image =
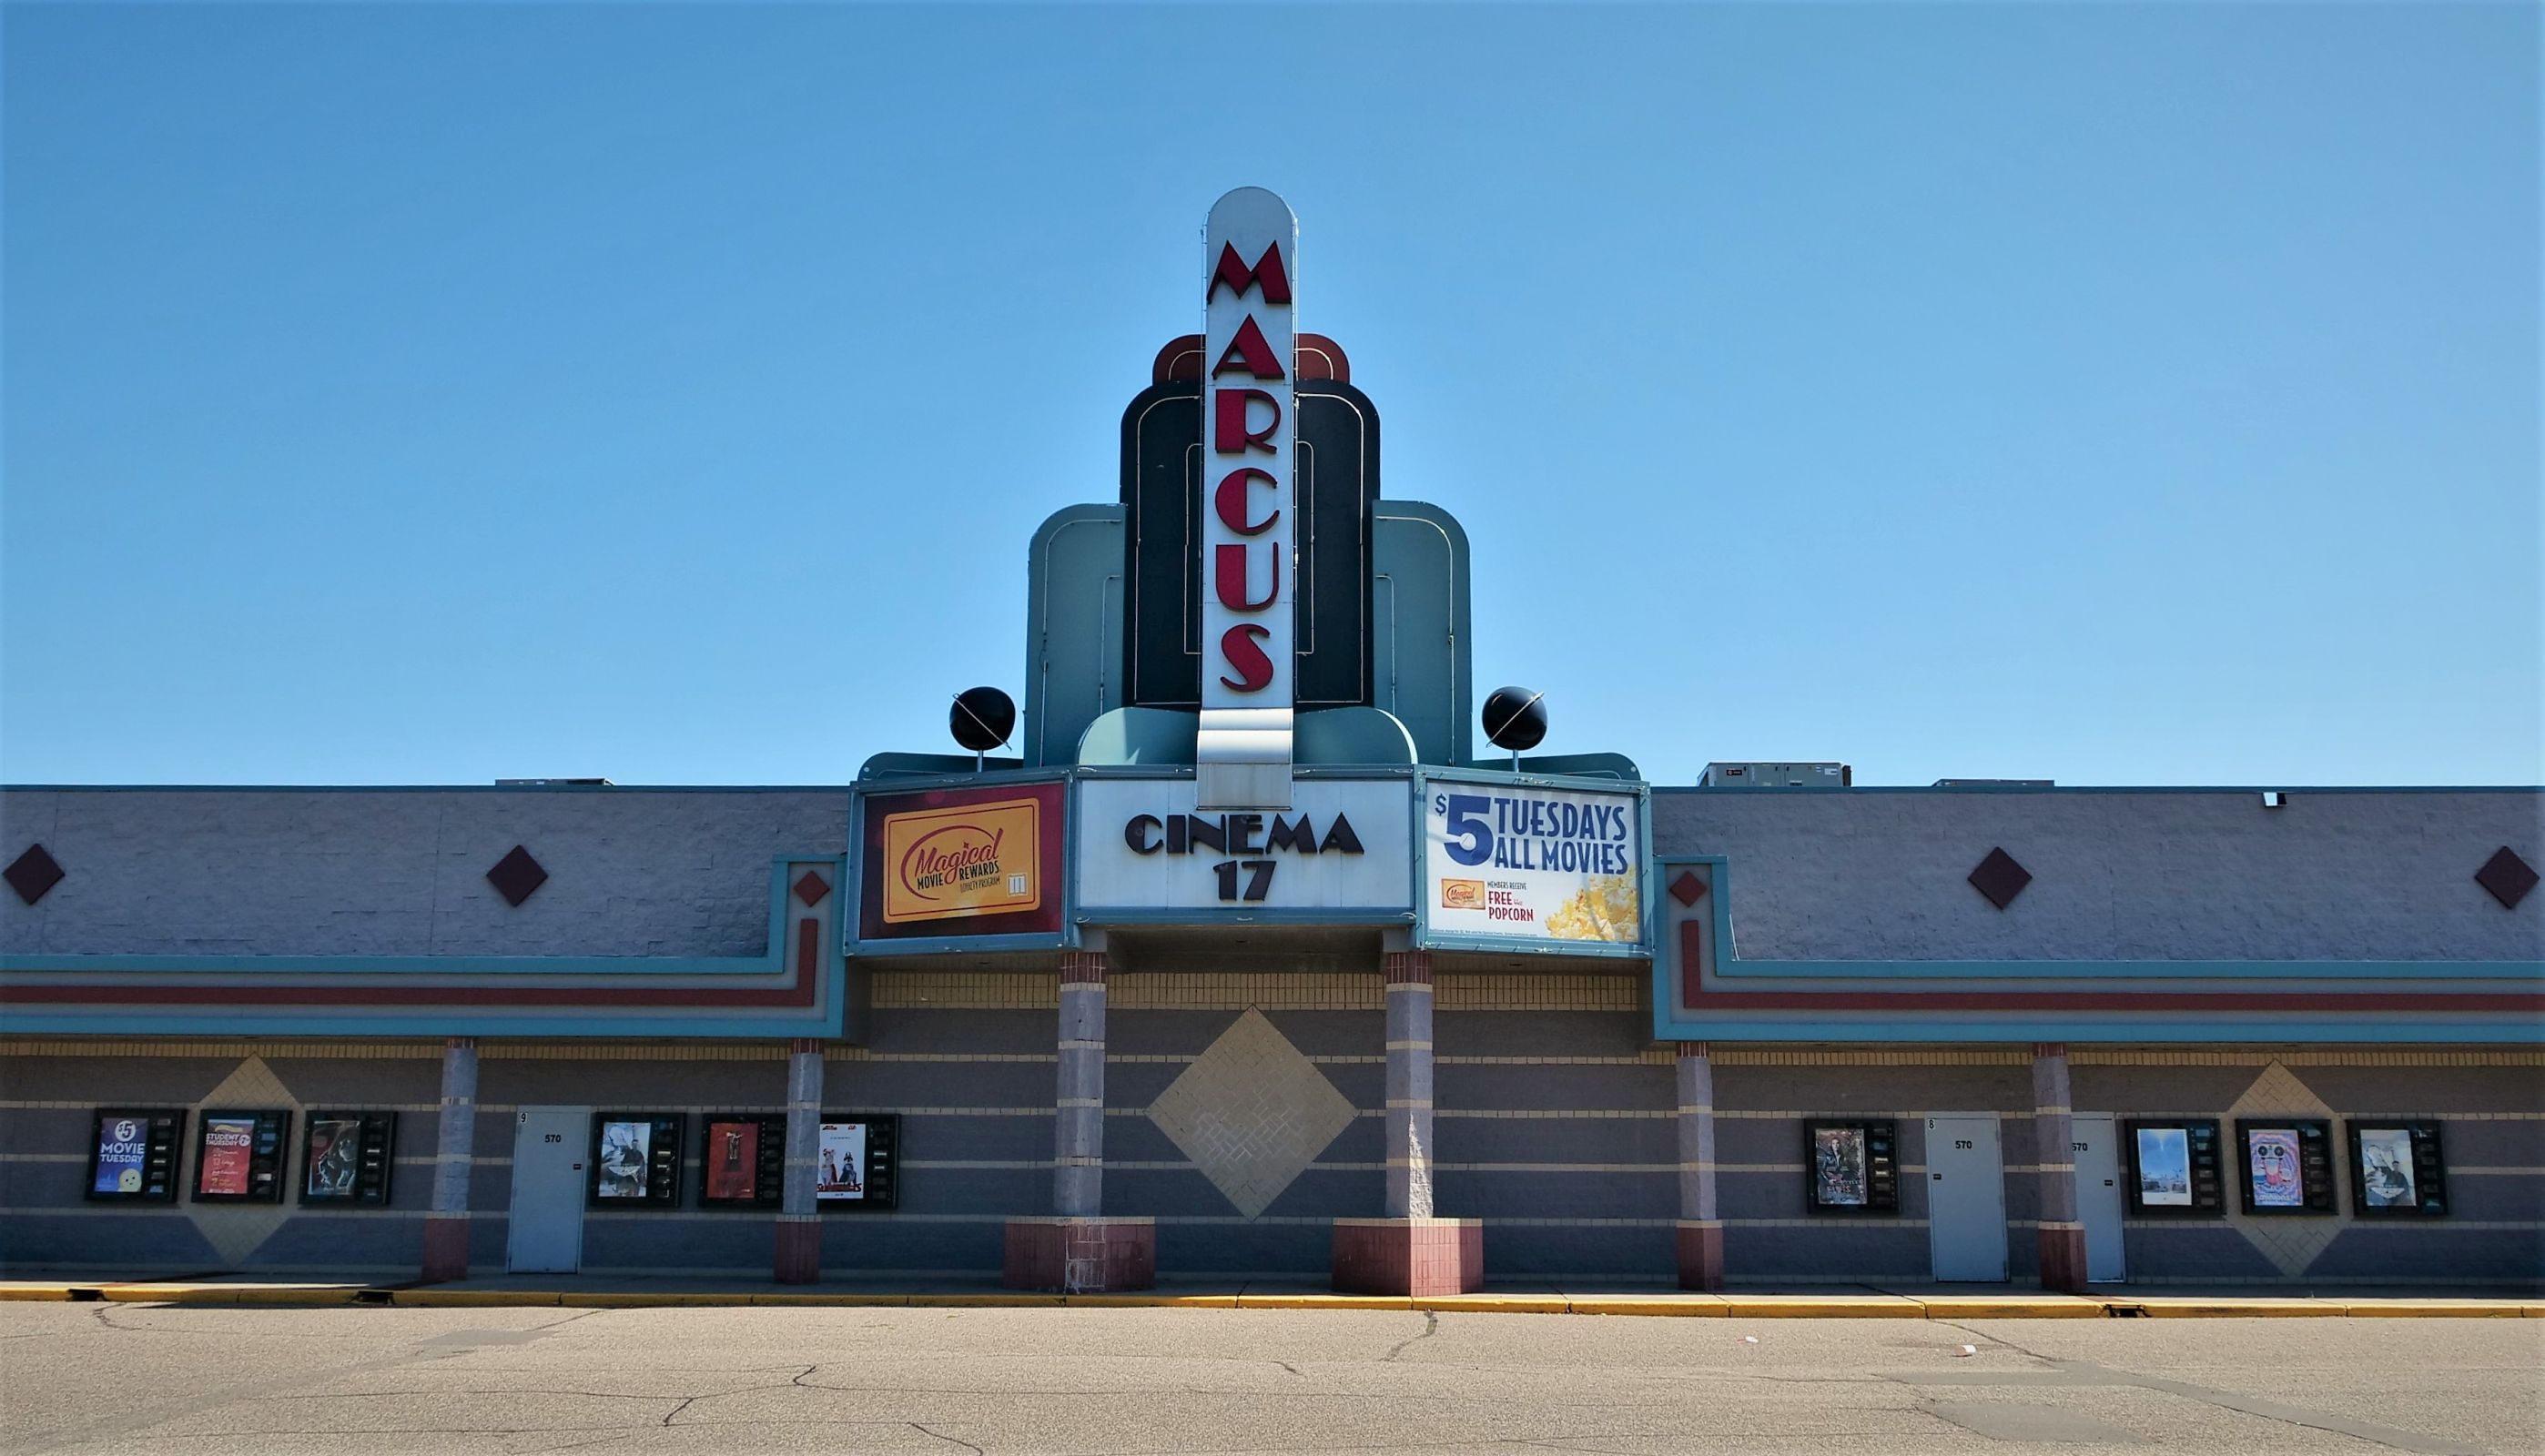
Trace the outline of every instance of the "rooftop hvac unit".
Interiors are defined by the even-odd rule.
[[[1714,787],[1739,786],[1780,787],[1844,787],[1851,785],[1851,767],[1841,763],[1713,763],[1708,765],[1700,781],[1701,786]]]

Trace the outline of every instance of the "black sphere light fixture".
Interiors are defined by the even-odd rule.
[[[1005,744],[1013,734],[1017,718],[1016,704],[1006,691],[990,687],[977,687],[955,693],[949,715],[949,730],[958,745],[978,756]]]
[[[1513,753],[1516,771],[1518,753],[1538,746],[1544,739],[1548,725],[1548,714],[1543,702],[1543,693],[1517,687],[1502,687],[1488,695],[1481,713],[1482,725],[1489,743]]]

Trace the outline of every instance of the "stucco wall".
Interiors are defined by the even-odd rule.
[[[2471,877],[2503,846],[2545,867],[2545,795],[2533,790],[2294,790],[2283,809],[2264,809],[2257,792],[2218,790],[1655,790],[1653,816],[1656,852],[1728,855],[1736,954],[1759,959],[2095,960],[2508,960],[2545,958],[2545,891],[2506,911]],[[1992,848],[2003,848],[2035,877],[2004,912],[1965,882]]]
[[[0,794],[0,859],[41,841],[68,874],[34,907],[0,893],[0,952],[84,954],[744,956],[767,949],[772,858],[786,854],[838,854],[845,850],[850,798],[846,790],[13,789]],[[522,907],[509,906],[484,876],[516,844],[527,848],[550,877]]]

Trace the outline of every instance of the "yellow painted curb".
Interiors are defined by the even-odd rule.
[[[1004,1293],[980,1293],[913,1294],[906,1297],[912,1307],[991,1308],[1028,1308],[1057,1307],[1067,1303],[1068,1296],[1052,1293],[1019,1291]]]
[[[0,1302],[68,1301],[71,1296],[71,1285],[47,1286],[20,1285],[0,1287]]]
[[[2207,1299],[2152,1297],[2138,1300],[2113,1300],[2114,1304],[2139,1307],[2147,1318],[2309,1318],[2341,1317],[2346,1311],[2341,1303],[2294,1298],[2280,1299]]]
[[[598,1308],[725,1307],[748,1306],[752,1297],[744,1291],[715,1292],[670,1291],[655,1293],[612,1291],[556,1291],[548,1298],[561,1307]]]
[[[2103,1303],[2078,1298],[1946,1298],[1918,1299],[1928,1318],[1945,1320],[1980,1319],[2059,1319],[2105,1318],[2106,1311]]]
[[[428,1289],[396,1290],[391,1296],[391,1303],[401,1307],[553,1307],[561,1303],[560,1291]]]
[[[1687,1297],[1675,1299],[1597,1298],[1572,1300],[1569,1312],[1573,1314],[1662,1317],[1726,1317],[1731,1309],[1718,1297]]]
[[[135,1283],[104,1286],[100,1292],[106,1301],[257,1306],[326,1306],[352,1303],[356,1289],[349,1286],[283,1287],[246,1285]]]
[[[1147,1308],[1199,1308],[1232,1309],[1238,1307],[1239,1296],[1235,1294],[1193,1295],[1179,1294],[1157,1295],[1130,1293],[1113,1294],[1098,1293],[1058,1295],[1060,1301],[1075,1307]]]
[[[1570,1302],[1559,1296],[1503,1296],[1483,1294],[1415,1297],[1409,1303],[1415,1311],[1514,1314],[1562,1314],[1571,1312]]]
[[[1416,1303],[1409,1297],[1286,1293],[1282,1294],[1240,1294],[1237,1304],[1240,1309],[1316,1309],[1411,1311]]]
[[[1726,1295],[1726,1313],[1732,1318],[1879,1318],[1926,1319],[1926,1310],[1915,1301],[1903,1298],[1806,1297],[1795,1298]]]
[[[2390,1299],[2349,1304],[2342,1311],[2352,1318],[2525,1318],[2534,1310],[2543,1307],[2508,1301],[2433,1300],[2400,1300]]]
[[[754,1306],[806,1307],[909,1307],[912,1297],[906,1294],[829,1294],[803,1292],[799,1293],[756,1293],[750,1296],[749,1303]]]

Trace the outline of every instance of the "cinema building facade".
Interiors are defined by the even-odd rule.
[[[2083,789],[2011,782],[1872,789],[1806,766],[1719,766],[1696,787],[1654,787],[1618,753],[1530,756],[1476,741],[1466,539],[1447,512],[1383,493],[1378,415],[1331,340],[1294,331],[1297,228],[1277,198],[1242,189],[1213,207],[1203,259],[1204,332],[1168,345],[1123,417],[1119,499],[1059,511],[1031,536],[1022,729],[994,756],[880,753],[847,786],[683,789],[541,782],[467,788],[10,788],[0,792],[0,1258],[14,1269],[355,1271],[391,1279],[517,1271],[979,1278],[1077,1290],[1264,1275],[1413,1294],[1522,1280],[1777,1284],[1952,1281],[2529,1286],[2545,1275],[2545,911],[2537,789]],[[1652,625],[1656,664],[1685,648],[1695,620]]]

